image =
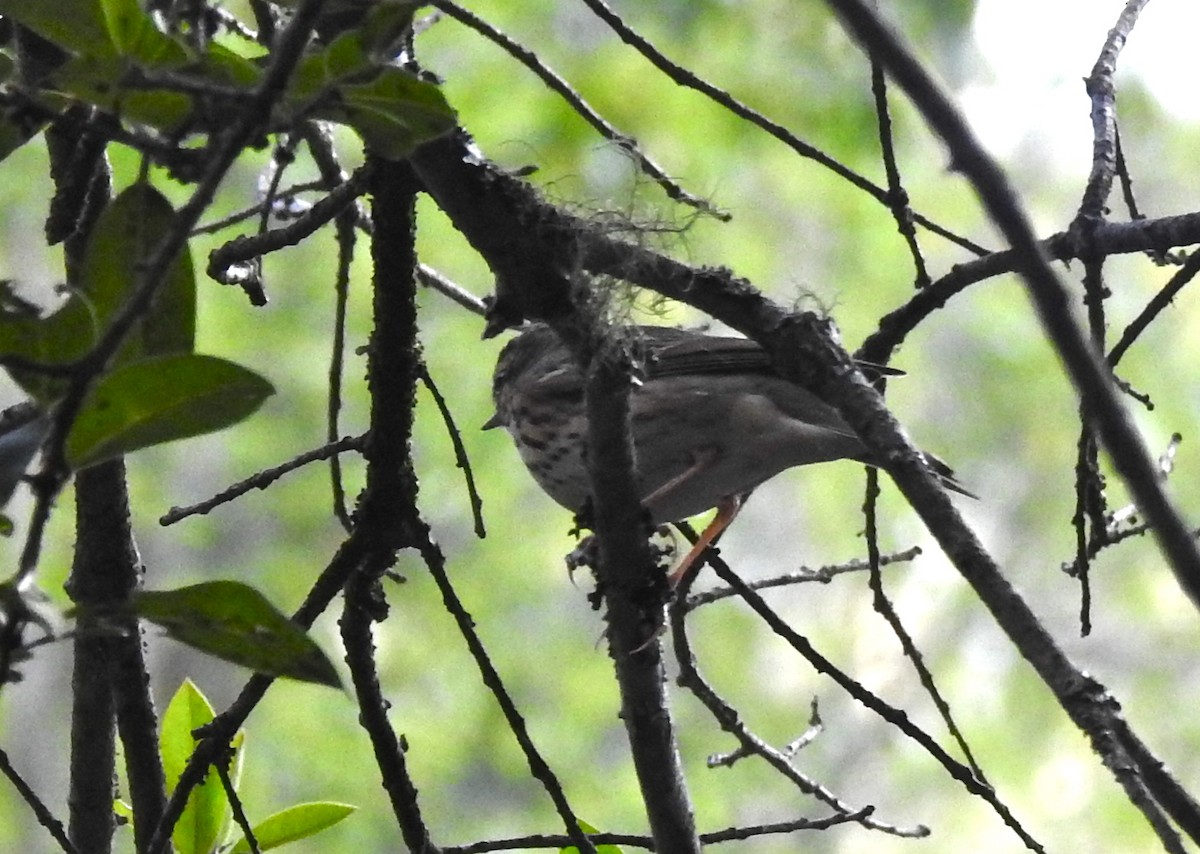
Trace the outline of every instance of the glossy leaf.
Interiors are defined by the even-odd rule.
[[[86,299],[75,295],[53,314],[46,318],[20,311],[0,310],[0,354],[16,354],[45,364],[64,364],[82,356],[96,340],[98,329],[95,315]],[[62,380],[41,374],[9,369],[10,375],[27,393],[42,403],[50,403],[61,393]]]
[[[332,802],[314,802],[295,805],[272,815],[252,828],[260,851],[266,851],[294,841],[310,837],[340,822],[357,810],[356,806]],[[230,850],[229,854],[249,854],[251,849],[246,839],[242,838]]]
[[[211,722],[214,716],[213,708],[201,691],[189,680],[185,680],[172,698],[163,716],[160,737],[160,751],[168,790],[173,791],[196,746],[192,731]],[[225,834],[231,819],[231,810],[219,776],[211,771],[201,784],[192,790],[186,807],[172,833],[172,840],[178,854],[209,854]],[[231,746],[235,752],[230,777],[235,780],[235,768],[240,767],[243,736],[239,731]]]
[[[175,213],[167,199],[149,184],[138,182],[126,189],[107,207],[97,223],[85,253],[80,285],[91,300],[99,321],[105,325],[139,282],[139,270],[174,225]],[[156,296],[150,311],[139,321],[138,328],[127,343],[119,362],[149,356],[191,352],[194,347],[196,287],[190,254],[185,250],[174,262]]]
[[[173,638],[224,660],[264,673],[340,688],[340,680],[333,665],[307,633],[276,608],[260,593],[250,586],[235,581],[214,581],[169,591],[142,591],[133,596],[133,607],[138,616],[163,628]]]
[[[137,0],[99,0],[111,42],[118,55],[137,58],[145,65],[152,68],[186,61],[187,54],[183,46],[159,30],[149,15],[143,11]]]
[[[96,0],[57,0],[50,2],[43,0],[0,0],[0,14],[24,25],[46,39],[73,53],[100,56],[112,55],[114,51],[104,14]]]
[[[317,115],[349,125],[359,133],[369,148],[383,158],[398,159],[408,156],[420,144],[448,132],[455,126],[456,117],[439,88],[430,83],[418,79],[402,69],[389,66],[367,83],[340,86],[341,101],[317,110]]]
[[[146,447],[211,432],[239,422],[255,411],[274,390],[264,378],[231,362],[211,356],[184,354],[147,359],[120,367],[102,378],[90,392],[66,441],[67,461],[77,469]]]
[[[45,318],[23,311],[0,312],[0,353],[14,353],[45,364],[66,364],[88,352],[137,283],[143,261],[171,227],[175,213],[165,198],[149,185],[140,183],[130,186],[107,207],[99,219],[84,254],[79,289],[54,313]],[[142,318],[116,358],[116,364],[154,355],[191,351],[195,326],[195,278],[190,255],[185,251],[174,261],[150,311]],[[47,404],[62,392],[63,380],[14,370],[13,377],[30,395]]]
[[[193,111],[193,99],[182,92],[154,89],[128,89],[121,84],[130,67],[130,62],[126,58],[114,55],[101,56],[83,55],[75,57],[53,72],[51,81],[55,88],[65,94],[123,118],[150,125],[163,131],[172,131],[182,126]]]
[[[340,34],[326,47],[307,56],[297,68],[286,97],[285,110],[294,116],[310,115],[353,127],[377,154],[392,159],[406,157],[416,146],[453,128],[457,118],[438,87],[399,67],[384,64],[379,52],[411,16],[411,5],[393,2],[382,4],[367,16],[361,28]]]

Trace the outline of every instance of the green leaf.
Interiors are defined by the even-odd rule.
[[[358,131],[368,146],[377,154],[388,159],[398,159],[408,156],[418,145],[452,130],[457,118],[437,86],[417,78],[400,68],[389,67],[384,69],[369,82],[344,84],[337,88],[339,97],[319,104],[313,112],[316,117],[348,125]]]
[[[179,65],[190,57],[183,45],[159,30],[150,16],[142,10],[138,0],[100,0],[111,42],[119,55],[136,59],[142,64],[150,68]]]
[[[169,591],[142,591],[134,594],[132,602],[135,612],[141,617],[163,628],[173,638],[217,657],[263,673],[340,688],[340,680],[331,662],[304,630],[271,605],[263,595],[250,586],[235,581],[214,581]]]
[[[208,700],[190,680],[185,680],[171,700],[163,716],[160,737],[160,749],[168,790],[173,791],[196,746],[192,731],[213,721],[214,711]],[[231,819],[231,810],[218,774],[210,770],[204,781],[190,793],[187,805],[172,833],[172,840],[178,854],[209,854],[224,835]],[[239,765],[243,736],[240,731],[231,745],[235,752],[234,763]]]
[[[295,805],[272,815],[252,828],[260,850],[265,851],[298,840],[310,837],[338,823],[357,810],[355,806],[332,802],[314,802]],[[242,838],[232,848],[228,854],[248,854],[251,850],[246,838]]]
[[[301,115],[309,115],[354,127],[376,154],[396,160],[407,156],[415,147],[452,129],[457,118],[438,87],[401,68],[384,64],[378,53],[410,18],[412,9],[410,4],[393,2],[381,4],[368,15],[361,28],[342,33],[324,48],[305,57],[294,75],[285,98],[283,122]]]
[[[0,353],[15,353],[46,364],[65,364],[86,354],[136,285],[142,264],[172,226],[175,214],[169,202],[149,184],[136,183],[120,194],[102,213],[85,250],[78,290],[56,313],[44,318],[22,311],[0,312]],[[151,308],[135,327],[113,363],[119,364],[154,355],[192,351],[195,331],[195,279],[190,255],[185,249],[171,266]],[[12,372],[14,379],[34,398],[46,403],[60,395],[65,381],[36,374]]]
[[[85,250],[80,287],[91,299],[98,320],[104,327],[139,282],[139,272],[145,262],[174,226],[175,212],[168,200],[150,184],[139,181],[123,191],[102,213]],[[117,361],[130,361],[141,357],[190,352],[194,349],[196,288],[190,253],[185,249],[171,266],[150,310],[139,322]]]
[[[620,846],[609,844],[595,845],[597,854],[623,854],[623,850]],[[584,833],[591,834],[599,833],[598,829],[579,819],[578,822],[580,828]],[[560,848],[560,854],[579,854],[579,849],[575,846],[567,846]]]
[[[103,377],[89,393],[68,437],[66,447],[68,462],[77,469],[146,447],[211,432],[239,422],[254,412],[275,389],[264,378],[231,362],[211,356],[182,354],[148,359],[120,367]]]
[[[45,318],[19,311],[0,310],[0,354],[16,354],[47,364],[61,364],[69,362],[85,354],[96,340],[98,324],[89,302],[78,294],[73,296],[55,313]],[[43,375],[10,370],[10,375],[26,392],[40,402],[49,403],[62,393],[63,381]]]
[[[262,69],[252,61],[233,50],[219,43],[213,42],[208,45],[207,51],[197,64],[189,66],[190,70],[217,84],[240,87],[250,90],[257,86],[262,76]]]
[[[194,730],[211,722],[215,715],[212,705],[194,683],[189,679],[185,679],[170,701],[162,717],[159,745],[168,789],[173,792],[178,780],[195,748],[196,742],[192,734]]]
[[[110,41],[118,54],[124,56],[135,54],[137,50],[148,38],[147,29],[161,35],[148,15],[144,13],[136,0],[98,0],[104,17]]]
[[[93,105],[128,120],[144,123],[166,132],[208,128],[222,124],[233,100],[241,100],[240,90],[249,91],[261,78],[262,70],[249,59],[218,43],[209,43],[202,54],[158,29],[136,0],[99,0],[103,7],[102,21],[112,42],[104,51],[81,51],[49,75],[48,84],[62,94]],[[154,86],[154,74],[168,71],[176,78],[186,78],[194,84],[197,92],[180,92],[176,86]],[[195,94],[211,90],[211,94]]]
[[[160,89],[128,88],[122,84],[132,65],[128,58],[115,55],[96,55],[88,54],[74,57],[50,75],[49,83],[58,91],[120,117],[147,124],[165,132],[172,132],[183,126],[194,111],[194,101],[190,96],[181,92]]]
[[[405,29],[411,24],[415,11],[421,4],[412,0],[379,0],[368,8],[364,19],[358,31],[360,40],[367,53],[380,59],[388,58],[381,55],[383,51],[393,48]],[[329,13],[330,5],[323,7],[323,12]]]
[[[101,56],[113,54],[113,48],[104,14],[96,0],[57,0],[50,2],[43,0],[0,0],[0,14],[26,26],[48,40],[73,53]]]

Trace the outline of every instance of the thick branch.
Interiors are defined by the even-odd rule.
[[[599,576],[608,610],[608,637],[622,698],[622,715],[629,738],[635,766],[657,852],[698,854],[700,847],[670,715],[661,650],[657,635],[661,627],[665,579],[649,552],[646,521],[633,475],[633,455],[629,419],[630,368],[627,356],[621,360],[600,352],[592,357],[586,392],[589,430],[589,466],[594,498],[594,526],[599,542]]]

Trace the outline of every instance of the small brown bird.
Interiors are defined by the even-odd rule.
[[[676,583],[708,544],[732,521],[750,491],[787,468],[840,459],[871,463],[865,447],[837,411],[808,391],[776,374],[764,349],[752,340],[662,327],[638,326],[628,331],[642,364],[629,400],[636,481],[644,504],[655,524],[679,521],[716,507],[719,511],[691,552],[670,575]],[[587,435],[582,371],[553,329],[536,323],[505,345],[498,358],[492,388],[496,412],[483,428],[506,427],[524,463],[543,490],[562,506],[579,513],[589,497],[590,487],[586,461]],[[944,465],[930,457],[931,463],[949,487],[963,493]]]

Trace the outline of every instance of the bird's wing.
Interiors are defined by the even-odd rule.
[[[755,342],[749,339],[706,335],[665,327],[641,327],[640,344],[644,349],[646,373],[650,378],[685,374],[714,374],[744,372],[773,372],[768,354]]]
[[[755,341],[744,338],[708,335],[673,328],[642,326],[639,330],[640,343],[645,353],[645,369],[648,376],[658,377],[689,373],[706,373],[713,374],[743,372],[775,373],[767,352]],[[880,376],[899,376],[905,373],[901,370],[858,360],[857,365],[871,379]]]

